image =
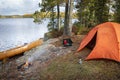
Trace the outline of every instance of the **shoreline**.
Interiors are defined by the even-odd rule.
[[[22,53],[31,49],[42,44],[43,42],[43,40],[42,39],[38,39],[40,40],[33,41],[30,43],[25,44],[21,46],[16,47],[8,50],[2,51],[0,53],[0,60],[4,60],[5,59],[19,54],[23,54]]]

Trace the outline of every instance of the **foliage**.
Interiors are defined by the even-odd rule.
[[[67,23],[68,25],[63,24],[67,27],[68,27],[66,30],[63,31],[68,32],[66,31],[71,32],[71,28],[70,27],[72,27],[71,22],[72,22],[71,19],[72,16],[77,16],[75,15],[76,14],[72,15],[72,10],[71,12],[72,8],[71,6],[70,8],[71,4],[73,4],[73,2],[72,1],[74,0],[63,0],[64,1],[58,0],[54,0],[56,1],[50,0],[42,0],[42,3],[38,5],[41,7],[40,11],[36,11],[33,16],[34,17],[34,21],[37,22],[39,22],[44,18],[40,17],[44,15],[40,14],[42,12],[46,13],[45,18],[47,15],[47,13],[50,13],[50,18],[49,16],[50,20],[50,23],[49,21],[48,27],[50,31],[54,29],[58,29],[59,30],[61,25],[60,24],[61,20],[60,22],[60,17],[61,15],[59,10],[59,6],[60,4],[65,2],[66,3],[68,1],[69,2],[68,5],[67,9],[69,9],[68,13],[70,14],[66,14],[64,15],[62,12],[62,16],[68,16],[66,17],[68,18],[65,17],[64,23]],[[55,14],[55,6],[57,6],[57,11]],[[67,22],[66,20],[67,19]]]
[[[88,27],[92,27],[96,25],[97,24],[98,24],[108,21],[109,15],[109,0],[82,0],[80,1],[79,1],[77,6],[76,7],[78,10],[78,15],[79,19],[78,17],[80,23],[81,23],[82,26]]]
[[[33,18],[33,14],[25,14],[23,15],[0,15],[0,18]]]
[[[45,13],[47,12],[43,12],[35,11],[35,13],[33,15],[34,20],[36,18],[44,19],[45,18],[50,18],[50,16],[52,13],[51,12]],[[72,17],[74,18],[72,19],[77,19],[78,17],[76,12],[74,13],[73,13]],[[64,12],[60,12],[60,18],[62,18],[62,20],[65,16]],[[54,12],[54,17],[57,18],[57,14],[58,13]]]
[[[90,28],[80,25],[82,23],[76,22],[73,24],[72,32],[73,32],[77,35],[84,34],[84,35],[88,33],[91,28]]]
[[[32,18],[33,16],[33,14],[24,14],[23,17],[26,18]]]
[[[120,13],[119,15],[120,11],[120,8],[119,10],[120,6],[120,1],[118,0],[81,0],[76,7],[78,10],[78,17],[79,21],[81,24],[82,25],[86,27],[92,27],[96,25],[104,22],[111,21],[120,22],[119,19]]]
[[[79,2],[78,3],[76,7],[77,9],[78,14],[77,12],[79,22],[81,25],[82,26],[89,27],[87,26],[92,27],[93,24],[94,26],[94,0],[82,0]]]
[[[59,29],[61,30],[53,29],[47,33],[45,33],[44,38],[44,40],[47,40],[51,38],[56,38],[62,35],[63,33],[63,27],[61,28]]]
[[[42,19],[48,16],[49,16],[50,20],[49,24],[48,25],[49,30],[51,30],[55,28],[58,28],[60,26],[56,24],[59,24],[60,20],[60,16],[59,13],[60,14],[58,10],[58,14],[57,12],[55,12],[55,7],[57,4],[59,10],[59,6],[59,5],[61,1],[59,0],[54,0],[56,1],[50,0],[42,0],[42,3],[38,5],[40,6],[38,7],[41,7],[40,12],[38,12],[34,15],[35,17],[34,18],[37,23],[38,20],[38,22],[42,20],[44,20]],[[42,12],[46,13],[44,14],[46,15],[39,14]],[[59,20],[54,20],[57,18]],[[40,15],[41,15],[41,16],[40,17]],[[41,17],[42,16],[44,17]]]
[[[104,22],[111,21],[120,22],[120,13],[119,15],[120,11],[120,1],[118,0],[75,0],[75,1],[77,4],[75,8],[77,9],[77,13],[73,13],[72,16],[74,18],[78,18],[79,21],[78,22],[79,25],[78,26],[80,30],[79,29],[78,33],[81,33],[82,29],[88,30],[87,29],[95,26],[99,24]],[[58,25],[58,14],[59,13],[55,12],[55,6],[59,4],[60,6],[63,2],[65,6],[65,3],[68,1],[68,2],[72,0],[63,0],[64,1],[58,0],[43,0],[42,4],[40,4],[38,5],[42,8],[41,9],[40,11],[36,11],[33,16],[36,22],[41,20],[42,19],[46,17],[50,18],[50,23],[48,25],[50,31],[57,28],[58,27],[57,23]],[[66,16],[68,17],[69,14],[67,14],[72,12],[69,12],[70,8],[70,3],[68,6],[68,12],[69,13],[65,14],[65,12],[60,12],[60,14],[59,18],[64,18],[65,16],[65,19],[66,19]],[[66,25],[66,21],[69,25],[69,20],[67,20],[64,20],[64,29]],[[63,30],[66,31],[70,29],[70,27],[69,27],[65,29]]]
[[[50,13],[47,14],[47,16],[46,16],[46,12],[43,12],[35,11],[34,15],[33,13],[34,22],[38,23],[42,22],[43,19],[48,18],[50,17]]]
[[[109,17],[109,6],[107,5],[109,2],[109,0],[100,0],[102,1],[98,0],[95,0],[95,18],[96,24],[101,24],[99,23],[107,22]]]
[[[114,10],[115,8],[114,20],[116,22],[120,23],[120,0],[113,0],[115,1]]]

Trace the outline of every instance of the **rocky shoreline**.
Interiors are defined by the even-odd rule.
[[[63,37],[56,38],[52,39],[50,39],[46,41],[41,45],[37,47],[25,52],[26,53],[22,54],[24,55],[17,58],[9,59],[11,60],[4,64],[0,63],[3,65],[1,66],[0,67],[1,72],[5,72],[3,73],[1,73],[0,76],[8,76],[9,80],[11,76],[12,75],[16,76],[16,78],[22,79],[27,79],[25,78],[33,74],[34,73],[35,73],[34,76],[38,74],[36,74],[37,72],[36,70],[40,68],[41,67],[46,66],[44,65],[49,64],[50,61],[56,57],[59,56],[66,54],[68,54],[72,52],[72,53],[76,52],[77,47],[78,48],[78,43],[79,45],[80,40],[83,36],[78,35],[81,37],[77,38],[77,36],[71,37],[71,38],[73,42],[73,46],[66,47],[65,48],[62,44]],[[28,68],[27,66],[27,68],[23,70],[23,69],[18,70],[17,67],[26,62],[27,61],[33,64]],[[8,74],[6,73],[10,72],[12,73]],[[18,80],[16,79],[12,78],[15,80]],[[3,68],[4,65],[4,70]],[[77,46],[76,45],[77,43]]]

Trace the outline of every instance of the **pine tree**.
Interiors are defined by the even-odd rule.
[[[92,27],[93,24],[94,26],[94,22],[95,18],[94,20],[95,16],[94,18],[95,14],[94,16],[95,11],[94,2],[96,1],[92,0],[81,0],[77,2],[79,4],[76,5],[78,18],[80,25],[80,26],[91,27]]]
[[[99,23],[107,22],[109,18],[109,9],[110,9],[108,5],[106,4],[110,1],[108,0],[95,0],[95,5],[94,3],[95,7],[95,18],[96,24],[101,24]]]
[[[39,2],[39,7],[41,8],[39,13],[38,13],[34,15],[34,19],[38,21],[43,20],[45,17],[46,19],[46,16],[51,15],[49,16],[50,20],[50,21],[48,25],[49,30],[55,29],[59,31],[60,29],[60,13],[59,4],[62,2],[59,0],[54,0],[56,1],[50,0],[42,0],[42,1],[41,5]],[[47,14],[44,15],[44,17],[40,18],[42,17],[39,17],[37,16],[41,14],[38,14],[43,12]],[[57,6],[57,16],[56,16],[55,12],[56,14],[55,10],[55,6]],[[56,19],[57,19],[57,20],[56,21]]]
[[[115,3],[114,10],[115,8],[114,17],[114,21],[120,23],[120,0],[114,0],[115,2]]]

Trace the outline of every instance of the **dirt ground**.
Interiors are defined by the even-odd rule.
[[[33,77],[33,80],[37,80],[40,79],[38,75],[39,75],[37,71],[38,69],[44,67],[49,64],[51,60],[57,56],[58,56],[58,55],[50,53],[50,58],[41,62],[42,61],[37,61],[37,60],[33,62],[31,66],[28,67],[30,68],[24,69],[18,69],[18,65],[19,66],[23,63],[18,64],[16,61],[20,58],[26,55],[19,55],[5,60],[0,62],[0,73],[1,71],[0,76],[0,80],[29,80],[29,78],[32,80]],[[61,53],[64,53],[59,55],[63,55],[71,52],[75,52],[77,49],[79,45],[80,41],[83,36],[81,35],[77,35],[79,36],[75,36],[71,37],[71,38],[73,42],[73,46],[68,47],[64,47],[63,46],[62,43],[63,38],[67,38],[65,37],[59,37],[57,41],[53,43],[50,44],[52,44],[56,46],[56,47],[63,47],[63,48],[62,49],[64,50],[62,50],[63,52]]]
[[[109,64],[108,61],[101,62],[97,61],[95,62],[89,61],[91,62],[85,62],[83,61],[84,64],[82,66],[84,66],[83,69],[82,69],[81,64],[80,66],[77,62],[77,60],[81,59],[84,60],[87,55],[88,55],[91,50],[87,49],[81,52],[86,54],[81,54],[76,57],[77,56],[70,56],[69,53],[70,53],[74,54],[78,48],[81,41],[84,36],[85,35],[75,35],[71,37],[72,41],[73,41],[73,45],[68,47],[63,47],[62,42],[63,38],[67,38],[65,37],[60,37],[56,39],[51,39],[50,45],[51,44],[55,46],[57,50],[53,50],[51,53],[47,53],[42,55],[41,54],[42,58],[37,59],[33,61],[31,65],[27,68],[19,68],[18,70],[18,67],[26,61],[26,59],[22,60],[24,59],[21,60],[21,58],[25,58],[26,54],[29,54],[31,51],[33,54],[32,50],[29,52],[25,53],[25,55],[21,55],[14,57],[11,58],[0,62],[0,80],[65,80],[70,80],[71,74],[71,73],[75,73],[72,76],[71,80],[105,80],[118,80],[120,79],[120,75],[118,73],[120,72],[120,68],[119,65],[113,62]],[[70,75],[68,78],[61,78],[62,76],[59,75],[65,74],[63,72],[66,70],[62,69],[61,68],[60,64],[61,65],[66,64],[66,62],[68,62],[67,65],[70,65],[72,66],[71,69],[68,69],[72,72],[66,75]],[[58,72],[61,72],[60,74],[55,73],[58,70],[55,70],[55,71],[53,75],[50,71],[49,73],[49,67],[51,68],[50,64],[51,66],[55,65],[55,64],[59,65],[57,68],[59,68],[60,67],[60,71]],[[77,72],[81,69],[81,70],[85,69],[84,73],[79,73],[83,76],[80,76],[76,75],[75,69],[75,67]],[[104,67],[106,66],[108,67],[110,66],[110,68],[108,68],[109,72],[111,71],[111,75],[110,73],[109,75],[106,70],[106,72],[105,72],[101,74],[100,72],[105,69],[107,70],[108,69]],[[107,77],[105,75],[105,78],[101,78],[102,75],[103,77],[107,72]],[[54,78],[52,78],[48,75],[52,74]],[[95,79],[91,78],[91,76],[95,76]],[[40,50],[35,48],[33,51]],[[94,67],[94,70],[92,66],[95,65],[98,67]],[[96,74],[100,76],[96,76],[92,74]],[[88,78],[84,77],[85,76],[88,75]],[[108,77],[111,76],[112,76],[113,74],[113,78]],[[57,74],[58,77],[55,79],[55,78]],[[42,76],[45,76],[45,78],[40,77]],[[90,70],[88,69],[92,69],[93,71],[93,72]],[[117,71],[116,73],[112,73],[115,71]],[[74,75],[77,76],[77,77],[74,78]],[[54,69],[51,70],[53,70],[56,69],[56,66]],[[73,68],[73,71],[70,70]],[[47,70],[47,73],[44,72]],[[90,72],[85,72],[86,71],[88,71]],[[62,57],[62,58],[59,57],[63,56]],[[72,63],[74,65],[71,65]],[[113,66],[111,66],[112,63]],[[67,76],[63,76],[64,77],[66,77]],[[65,68],[64,65],[63,67]],[[66,56],[67,54],[67,58]],[[97,71],[98,69],[99,71]],[[21,62],[18,62],[19,61]],[[66,69],[67,71],[67,68]],[[58,79],[59,78],[61,79]]]

